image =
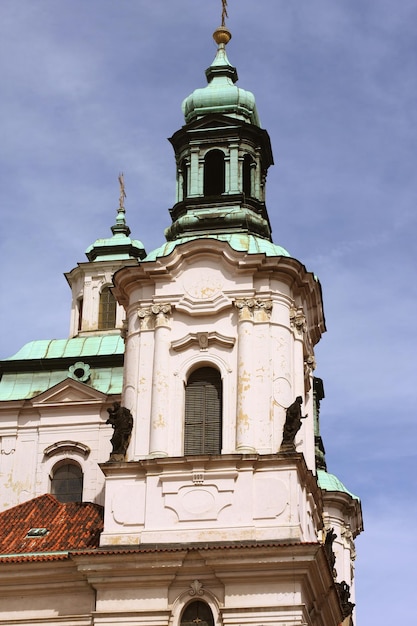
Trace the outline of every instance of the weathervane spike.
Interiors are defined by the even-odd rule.
[[[124,210],[124,200],[126,197],[125,187],[124,180],[124,174],[120,173],[118,177],[118,179],[120,187],[119,206],[119,210]]]
[[[224,27],[225,27],[225,21],[227,17],[228,19],[227,6],[227,0],[222,0],[222,7],[221,26]]]

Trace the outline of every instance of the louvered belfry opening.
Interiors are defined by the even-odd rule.
[[[222,442],[222,383],[219,371],[210,367],[203,367],[194,371],[189,377],[185,393],[185,422],[184,455],[210,454],[220,454]]]
[[[180,621],[181,626],[214,626],[214,620],[212,612],[209,606],[205,602],[199,601],[194,601],[187,606],[184,611]]]

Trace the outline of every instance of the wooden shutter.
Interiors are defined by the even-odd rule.
[[[222,384],[220,373],[213,368],[205,367],[197,370],[190,375],[185,394],[185,430],[184,455],[210,454],[220,454],[221,450],[222,418]]]

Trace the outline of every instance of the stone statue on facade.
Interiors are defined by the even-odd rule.
[[[336,585],[341,605],[343,616],[345,620],[351,613],[352,615],[355,604],[350,601],[350,588],[348,584],[344,581],[340,582],[335,582]]]
[[[119,402],[114,402],[113,407],[107,409],[109,416],[106,423],[111,425],[113,428],[113,434],[111,438],[112,450],[109,461],[124,461],[126,453],[130,440],[133,424],[133,419],[132,415],[128,409],[121,406]]]
[[[337,537],[336,533],[334,532],[334,528],[329,528],[326,532],[324,547],[327,559],[329,563],[332,573],[335,578],[336,572],[334,568],[336,559],[335,554],[333,550],[333,545],[334,541]]]
[[[294,403],[289,406],[286,411],[286,419],[283,431],[283,437],[280,449],[280,451],[295,451],[295,445],[294,441],[297,433],[301,427],[301,420],[306,418],[308,415],[302,416],[301,413],[301,406],[303,401],[301,396],[298,396],[294,402]]]

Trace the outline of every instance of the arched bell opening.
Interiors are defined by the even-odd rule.
[[[221,150],[215,149],[210,151],[205,155],[204,162],[204,189],[203,187],[204,196],[214,196],[223,194],[225,191],[225,161],[224,154]]]
[[[243,161],[243,167],[242,180],[243,192],[245,196],[249,198],[254,196],[254,185],[253,176],[254,160],[249,154],[245,154]]]
[[[188,196],[188,168],[186,159],[182,159],[180,166],[181,182],[181,186],[182,200],[185,200]]]

